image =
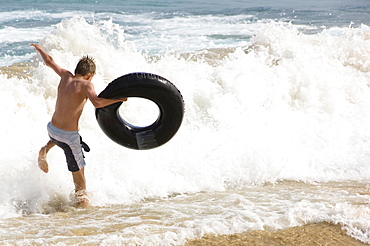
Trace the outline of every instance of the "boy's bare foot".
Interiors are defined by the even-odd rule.
[[[89,207],[90,203],[90,200],[86,190],[79,190],[81,191],[76,191],[74,194],[70,195],[70,198],[73,206],[79,208],[85,208]]]
[[[40,149],[38,157],[38,165],[41,170],[46,173],[48,173],[49,170],[48,165],[46,158],[48,152],[51,148],[55,146],[55,142],[54,144],[50,139],[47,144],[43,147]]]
[[[46,173],[48,173],[49,169],[48,168],[48,164],[46,158],[47,151],[46,150],[46,146],[45,146],[41,148],[39,152],[38,161],[38,165],[41,170]]]

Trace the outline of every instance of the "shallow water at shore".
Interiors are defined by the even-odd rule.
[[[244,245],[263,246],[319,246],[323,245],[332,246],[359,246],[368,245],[348,236],[340,225],[335,225],[327,223],[318,223],[316,224],[309,224],[309,225],[293,227],[285,230],[279,230],[271,232],[267,231],[255,231],[248,233],[244,233],[228,235],[214,236],[205,236],[204,238],[192,240],[186,243],[185,246],[210,246],[214,245],[225,246],[240,246]]]
[[[30,213],[32,209],[27,202],[19,203],[18,208],[22,216],[1,220],[0,235],[4,243],[12,245],[38,244],[63,245],[170,245],[242,245],[246,243],[256,245],[362,245],[365,243],[355,240],[361,230],[366,227],[370,218],[369,208],[370,192],[366,183],[354,182],[309,183],[284,181],[260,186],[247,186],[242,189],[231,189],[220,192],[207,192],[177,195],[163,199],[150,199],[128,205],[94,206],[87,209],[76,209],[69,206],[68,199],[57,195],[48,203],[43,205],[43,210],[38,213]],[[230,230],[231,235],[221,235]]]

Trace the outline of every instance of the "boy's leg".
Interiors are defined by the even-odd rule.
[[[76,205],[78,207],[87,207],[89,204],[89,199],[87,195],[86,188],[86,182],[84,174],[84,168],[82,168],[82,169],[76,172],[72,172],[73,180],[75,185]]]
[[[47,144],[40,149],[38,157],[38,165],[41,170],[46,173],[47,173],[49,169],[48,168],[48,164],[46,158],[47,154],[51,148],[55,146],[55,142],[54,144],[50,139]]]

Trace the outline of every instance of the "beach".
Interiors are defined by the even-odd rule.
[[[321,245],[351,246],[369,245],[349,237],[342,229],[340,225],[334,225],[326,223],[321,223],[319,224],[313,224],[290,228],[286,230],[280,230],[275,232],[259,231],[254,231],[250,233],[235,234],[227,236],[221,236],[217,237],[213,236],[206,237],[203,239],[196,239],[185,244],[186,246],[197,245],[254,245],[258,246],[277,245]]]
[[[101,0],[91,3],[75,0],[67,4],[61,1],[36,1],[21,0],[16,3],[4,3],[0,8],[0,101],[1,105],[0,178],[0,245],[276,245],[364,245],[370,243],[370,123],[370,23],[368,17],[370,6],[367,0],[343,1],[328,0],[299,3],[289,0],[268,1],[176,1],[168,2]],[[92,82],[98,94],[112,81],[123,75],[136,72],[157,74],[167,79],[181,92],[185,106],[184,118],[178,132],[165,145],[149,150],[132,150],[116,144],[102,130],[97,123],[94,106],[88,101],[80,119],[80,134],[92,150],[85,154],[87,187],[92,206],[86,209],[76,208],[72,204],[74,189],[71,173],[67,169],[64,152],[56,147],[48,153],[49,173],[43,173],[37,166],[37,152],[49,139],[46,128],[54,111],[59,78],[42,60],[29,43],[39,43],[61,67],[73,71],[79,59],[86,54],[94,58],[98,70]],[[158,119],[157,104],[142,98],[132,97],[119,108],[118,116],[134,125],[149,125]]]

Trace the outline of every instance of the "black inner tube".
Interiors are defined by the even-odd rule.
[[[133,149],[150,149],[158,147],[169,141],[176,133],[181,125],[184,113],[184,104],[182,96],[178,89],[172,83],[166,79],[157,75],[148,73],[131,73],[118,78],[111,82],[99,95],[99,97],[113,99],[117,99],[127,97],[138,97],[147,99],[153,101],[159,107],[159,115],[155,122],[148,126],[141,127],[130,124],[123,119],[118,112],[122,102],[112,104],[102,108],[97,108],[95,114],[99,125],[105,134],[115,142],[125,147]]]

